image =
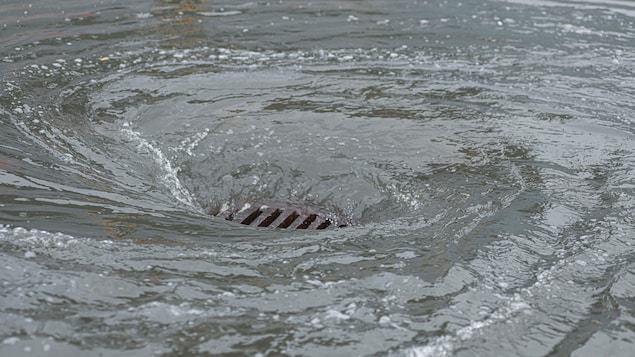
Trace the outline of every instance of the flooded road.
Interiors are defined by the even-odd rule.
[[[635,337],[635,79],[635,5],[624,1],[349,1],[273,2],[65,0],[58,3],[9,1],[0,7],[0,326],[0,355],[103,356],[245,355],[360,356],[629,356]],[[209,214],[261,199],[302,203],[337,213],[349,227],[322,231],[247,227]]]

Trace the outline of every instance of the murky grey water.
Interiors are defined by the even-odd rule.
[[[635,340],[635,184],[635,39],[635,5],[624,1],[314,1],[310,2],[130,1],[8,1],[0,5],[0,354],[136,356],[159,355],[459,356],[488,355],[545,356],[628,356]],[[351,227],[327,231],[294,231],[252,228],[206,215],[210,211],[260,197],[305,202],[339,212],[356,224]]]

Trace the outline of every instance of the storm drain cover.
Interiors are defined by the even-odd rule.
[[[227,210],[222,211],[216,215],[225,219],[245,225],[264,227],[294,229],[311,229],[318,230],[342,227],[349,225],[346,220],[332,213],[317,207],[309,206],[294,202],[278,201],[264,201],[248,203],[244,204],[240,209],[235,211]]]

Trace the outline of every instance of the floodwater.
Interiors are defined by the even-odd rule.
[[[0,355],[72,356],[79,355],[126,356],[246,355],[251,356],[631,356],[635,336],[635,3],[615,0],[314,1],[245,1],[3,0],[0,11]],[[207,214],[225,207],[260,198],[303,202],[341,213],[353,225],[323,232],[245,227]]]

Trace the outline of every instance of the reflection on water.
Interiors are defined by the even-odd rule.
[[[627,355],[632,337],[634,172],[632,6],[625,2],[499,1],[449,3],[364,1],[271,2],[165,1],[67,1],[60,4],[14,2],[0,7],[0,190],[0,282],[0,354],[259,355]],[[339,212],[356,225],[331,231],[307,232],[251,228],[210,216],[206,213],[255,199],[291,200]]]

